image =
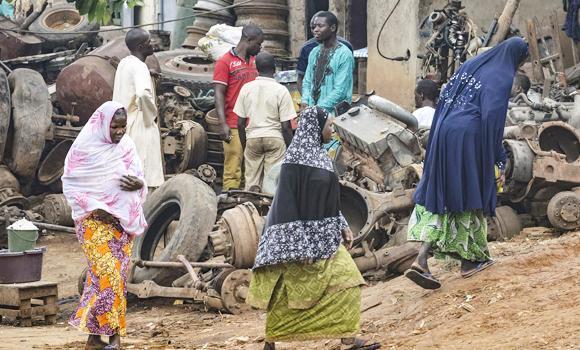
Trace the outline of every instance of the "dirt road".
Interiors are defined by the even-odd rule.
[[[527,229],[513,241],[504,243],[491,243],[491,250],[498,263],[488,270],[469,279],[463,279],[458,276],[458,267],[450,262],[434,262],[434,271],[442,279],[443,287],[436,291],[424,291],[403,278],[366,287],[363,294],[362,335],[380,341],[385,349],[580,349],[580,231],[559,236],[544,229]],[[257,350],[263,347],[263,327],[265,315],[258,311],[239,316],[201,312],[198,305],[174,304],[168,301],[146,301],[130,307],[128,315],[128,337],[124,339],[125,349],[196,349]],[[0,326],[0,349],[81,349],[85,337],[66,325],[66,319],[75,306],[75,302],[61,305],[61,312],[57,326],[40,325],[29,329],[5,324]],[[74,236],[44,237],[42,243],[50,249],[44,265],[44,278],[59,282],[60,297],[76,295],[76,280],[85,263]],[[321,341],[301,344],[280,344],[279,349],[333,349],[337,341]]]

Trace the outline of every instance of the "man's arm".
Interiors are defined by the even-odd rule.
[[[315,104],[312,97],[312,85],[314,69],[314,65],[315,55],[313,54],[314,50],[309,54],[308,64],[304,78],[302,82],[302,87],[301,94],[302,98],[301,105],[301,110],[307,106],[311,106]]]
[[[302,92],[303,83],[304,75],[300,73],[297,72],[297,88],[300,93]]]
[[[354,58],[350,52],[348,55],[344,54],[337,58],[341,60],[335,73],[334,85],[332,91],[324,98],[318,101],[317,105],[329,111],[333,109],[339,102],[346,100],[348,96],[352,96],[353,80]],[[346,101],[350,103],[352,101]]]
[[[234,112],[238,117],[238,134],[240,138],[240,142],[242,145],[242,149],[246,150],[246,123],[248,115],[248,112],[246,108],[246,97],[248,93],[249,87],[250,84],[245,84],[242,88],[234,106]]]
[[[240,116],[238,116],[237,127],[238,133],[242,147],[245,151],[246,143],[246,118],[244,118]]]
[[[293,135],[291,123],[290,121],[296,118],[296,113],[293,101],[291,96],[288,90],[284,87],[282,87],[281,92],[278,96],[278,115],[280,119],[282,128],[282,135],[284,139],[286,146],[289,146],[292,140]]]
[[[301,48],[296,68],[297,78],[297,87],[299,92],[302,92],[302,85],[304,77],[308,64],[309,54],[311,50],[308,50],[307,43],[305,43]]]
[[[229,66],[221,59],[216,62],[214,69],[213,80],[214,85],[215,107],[220,125],[221,137],[223,141],[228,142],[231,138],[231,131],[226,121],[225,106],[225,98],[229,80]]]
[[[220,125],[221,137],[223,141],[229,141],[231,132],[229,127],[226,122],[225,107],[225,96],[227,87],[225,85],[218,83],[214,83],[215,107]]]
[[[282,133],[284,140],[285,143],[287,147],[290,145],[293,137],[292,126],[291,128],[291,123],[290,121],[286,121],[281,123],[282,127]]]
[[[248,115],[245,102],[248,89],[248,83],[241,88],[241,89],[233,109],[233,112],[238,116],[237,123],[237,127],[238,133],[242,147],[245,151],[246,143],[246,119]]]

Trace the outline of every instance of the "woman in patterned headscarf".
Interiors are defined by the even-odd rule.
[[[118,349],[120,345],[120,337],[126,334],[125,314],[126,310],[126,282],[134,236],[142,233],[146,227],[142,206],[147,193],[142,167],[133,142],[125,133],[127,120],[127,115],[123,106],[115,102],[106,102],[98,108],[80,132],[66,157],[64,174],[62,178],[64,194],[71,208],[78,238],[87,259],[89,267],[83,293],[77,309],[68,322],[73,326],[89,335],[85,349]],[[108,346],[100,338],[101,334],[110,337]]]
[[[461,276],[468,277],[492,265],[487,245],[487,230],[485,216],[495,216],[496,196],[495,168],[502,169],[499,181],[503,181],[503,172],[506,158],[502,145],[505,120],[513,79],[517,69],[527,56],[527,45],[522,38],[512,37],[490,50],[467,61],[449,81],[439,100],[432,124],[425,162],[423,175],[414,195],[416,206],[409,222],[409,240],[423,242],[417,259],[405,275],[423,288],[435,289],[440,287],[440,282],[431,275],[427,262],[430,253],[440,257],[449,256],[461,260]]]
[[[364,340],[353,337],[359,331],[360,309],[360,288],[365,282],[345,247],[340,242],[350,247],[353,235],[340,211],[340,185],[329,157],[322,147],[322,143],[331,137],[331,122],[326,111],[318,107],[309,107],[302,112],[297,131],[283,161],[278,186],[259,245],[247,302],[257,308],[267,309],[265,350],[275,350],[274,341],[299,341],[323,338],[342,338],[342,347],[350,349],[377,349],[381,346],[377,344],[366,345]]]

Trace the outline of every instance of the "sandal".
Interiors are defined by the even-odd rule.
[[[355,338],[354,341],[354,345],[353,343],[352,346],[345,349],[343,350],[374,350],[379,349],[381,348],[381,344],[376,342],[370,344],[366,344],[370,341],[367,339]],[[347,346],[351,345],[351,344],[347,344],[341,343],[342,345]]]
[[[406,271],[404,275],[409,279],[418,285],[425,289],[433,290],[441,287],[441,283],[430,273],[425,271],[417,265],[413,265],[411,268]]]
[[[484,270],[489,267],[493,265],[495,262],[494,260],[486,260],[488,261],[481,262],[477,264],[474,268],[466,272],[461,272],[461,276],[464,278],[467,278],[472,276],[479,272]]]

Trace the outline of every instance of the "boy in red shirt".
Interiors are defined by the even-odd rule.
[[[215,65],[213,79],[215,95],[215,106],[220,124],[224,151],[223,191],[240,188],[242,175],[241,168],[243,156],[243,151],[237,128],[237,115],[232,111],[242,86],[248,82],[253,80],[259,75],[254,63],[255,57],[260,51],[263,40],[263,34],[261,29],[254,25],[245,25],[242,31],[242,36],[237,46],[219,58]]]

